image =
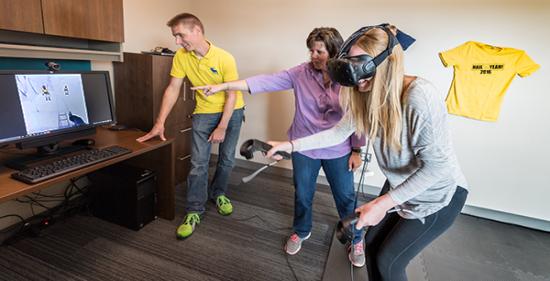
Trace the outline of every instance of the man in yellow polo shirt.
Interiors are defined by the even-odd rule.
[[[237,91],[225,91],[207,97],[202,92],[196,91],[196,105],[193,115],[191,169],[187,179],[187,192],[186,215],[183,222],[177,229],[177,238],[182,239],[187,238],[193,233],[205,210],[205,203],[209,198],[215,201],[218,211],[222,215],[230,215],[233,210],[231,202],[225,195],[227,188],[229,175],[234,165],[234,156],[242,122],[244,118],[244,104],[242,93]],[[187,12],[176,16],[167,23],[176,39],[176,43],[182,47],[177,51],[173,61],[171,73],[172,78],[164,94],[159,115],[154,126],[148,134],[136,140],[142,142],[157,136],[164,140],[164,123],[178,97],[184,78],[188,77],[193,86],[209,85],[238,80],[238,74],[235,61],[232,55],[222,49],[215,46],[205,39],[203,25],[197,17]],[[210,188],[208,188],[208,165],[212,143],[219,143],[219,155],[216,171]]]

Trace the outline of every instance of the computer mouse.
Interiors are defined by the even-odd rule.
[[[95,140],[93,139],[80,139],[73,142],[72,145],[83,146],[91,146],[95,144]]]
[[[107,128],[110,130],[115,131],[119,131],[127,129],[128,127],[124,125],[118,124],[116,125],[114,125]]]

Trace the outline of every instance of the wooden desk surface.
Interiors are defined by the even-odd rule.
[[[114,145],[121,146],[133,150],[128,154],[80,169],[68,173],[39,183],[30,185],[11,178],[13,170],[4,166],[0,166],[0,203],[43,189],[56,183],[66,181],[72,178],[77,177],[116,163],[133,158],[137,156],[163,147],[172,144],[173,140],[162,141],[158,139],[148,141],[144,143],[140,143],[134,140],[145,133],[135,130],[111,131],[104,128],[98,128],[96,136],[92,136],[96,141],[95,147],[101,148]],[[5,160],[19,156],[25,151],[18,151],[14,149],[9,154],[0,152],[0,160],[3,164]],[[30,153],[31,150],[26,150]]]

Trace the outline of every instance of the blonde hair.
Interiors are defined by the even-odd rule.
[[[403,50],[398,43],[392,50],[392,54],[377,67],[375,76],[371,79],[373,84],[369,93],[359,92],[357,88],[342,87],[340,95],[340,101],[342,106],[345,111],[349,110],[356,123],[356,133],[359,135],[366,135],[372,142],[379,134],[384,148],[389,147],[397,151],[401,151],[402,113],[402,94],[404,73],[403,58]],[[374,57],[384,51],[388,45],[388,35],[382,28],[374,28],[369,30],[357,40],[355,44],[362,49],[369,55]],[[395,34],[396,30],[395,26],[389,26],[390,30]]]

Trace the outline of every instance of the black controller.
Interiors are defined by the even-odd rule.
[[[246,158],[248,160],[253,158],[253,153],[257,151],[260,151],[264,153],[264,154],[268,152],[272,147],[272,146],[266,143],[256,139],[249,139],[242,144],[240,148],[240,154]],[[291,155],[289,153],[281,151],[277,151],[275,154],[282,156],[283,158],[287,160],[291,159]]]
[[[337,225],[336,232],[336,236],[339,241],[343,244],[345,244],[348,242],[352,243],[354,236],[355,230],[355,226],[359,218],[359,213],[355,213],[339,221]]]

